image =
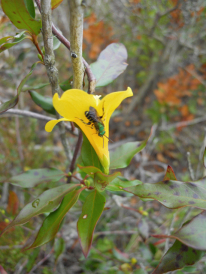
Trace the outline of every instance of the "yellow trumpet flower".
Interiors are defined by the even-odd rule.
[[[89,94],[81,90],[75,89],[71,89],[64,92],[60,99],[57,93],[53,96],[53,105],[56,110],[63,118],[56,120],[51,120],[46,124],[45,129],[47,132],[51,132],[57,123],[63,121],[71,121],[76,123],[84,133],[98,156],[101,163],[104,168],[106,173],[108,173],[109,169],[110,160],[109,155],[108,145],[109,131],[109,121],[113,112],[120,104],[125,98],[133,96],[132,90],[128,87],[126,91],[113,92],[107,95],[102,99],[100,99],[101,96]],[[85,112],[90,111],[90,107],[94,108],[97,112],[96,114],[103,124],[104,128],[104,135],[100,137],[99,133],[92,122],[86,117]],[[90,124],[87,123],[91,122]]]

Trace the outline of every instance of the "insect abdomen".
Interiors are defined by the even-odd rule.
[[[86,111],[85,114],[86,117],[90,122],[95,123],[97,120],[94,115],[91,114],[94,114],[89,111]]]

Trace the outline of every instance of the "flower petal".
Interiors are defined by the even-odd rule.
[[[126,91],[124,91],[114,92],[107,95],[101,100],[99,106],[98,104],[98,109],[100,112],[104,108],[105,115],[107,116],[107,119],[110,119],[111,116],[114,111],[120,104],[125,98],[133,96],[133,93],[130,87],[128,87]]]
[[[104,136],[99,136],[96,129],[90,125],[86,125],[84,122],[77,118],[74,121],[81,129],[84,133],[97,154],[104,168],[107,166],[105,165],[109,163],[109,162],[108,139]],[[106,133],[105,135],[107,136]]]
[[[75,89],[72,89],[65,91],[61,97],[62,98],[59,98],[57,92],[54,96],[53,99],[53,103],[54,107],[59,114],[64,117],[68,119],[73,121],[77,117],[80,119],[85,119],[85,111],[89,111],[89,107],[91,106],[95,108],[96,109],[100,99],[93,95],[87,93],[81,90]]]
[[[101,117],[103,114],[103,118],[105,126],[105,134],[108,138],[109,136],[109,121],[111,116],[114,111],[120,104],[125,98],[133,96],[133,93],[130,87],[128,87],[126,91],[124,91],[114,92],[107,95],[101,100],[98,106],[97,110]]]
[[[48,124],[45,125],[45,129],[47,132],[51,132],[56,124],[59,122],[64,121],[71,121],[65,118],[62,118],[57,120],[52,120],[46,123]]]

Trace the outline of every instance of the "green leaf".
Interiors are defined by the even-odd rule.
[[[105,86],[112,82],[115,79],[125,70],[128,64],[126,63],[127,55],[127,51],[124,45],[120,43],[112,43],[103,50],[100,54],[96,62],[95,62],[90,65],[92,71],[95,76],[96,80],[96,87]]]
[[[8,37],[4,37],[0,39],[0,45],[1,45],[9,41],[14,39],[14,36],[6,36]]]
[[[186,265],[192,265],[199,260],[200,260],[204,253],[204,252],[197,250],[187,246],[176,240],[172,247],[168,250],[155,270],[152,274],[159,274],[166,273],[170,271],[174,271],[174,270],[183,268]]]
[[[2,113],[8,110],[9,109],[14,107],[18,102],[20,93],[21,93],[22,89],[22,88],[31,74],[32,74],[34,69],[39,62],[39,61],[35,63],[32,66],[31,70],[21,82],[17,89],[17,95],[10,100],[0,105],[0,113]]]
[[[27,222],[33,217],[46,212],[50,212],[56,207],[57,207],[63,197],[64,196],[69,192],[74,191],[72,190],[78,186],[79,185],[70,184],[66,184],[68,185],[64,185],[54,188],[50,189],[44,192],[38,197],[33,201],[28,204],[24,207],[13,221],[4,229],[0,235],[0,236],[4,233],[9,229],[17,225],[23,224]]]
[[[177,180],[174,172],[171,166],[168,165],[166,173],[163,179],[163,181],[172,180]]]
[[[30,253],[28,257],[28,261],[26,265],[26,268],[27,272],[31,272],[30,271],[34,265],[37,258],[39,254],[40,250],[40,248],[35,249],[32,253]]]
[[[60,86],[63,91],[65,91],[69,89],[72,89],[72,86],[73,76],[70,77],[66,80],[61,83]]]
[[[39,184],[46,181],[51,181],[55,182],[60,180],[61,178],[65,177],[65,173],[64,172],[54,168],[45,168],[41,169],[35,169],[29,170],[24,173],[11,177],[9,181],[11,183],[14,185],[19,186],[25,188],[30,188],[34,187]]]
[[[40,33],[41,29],[41,21],[39,20],[35,20],[29,13],[25,5],[24,0],[1,0],[2,10],[3,8],[4,13],[8,16],[12,23],[14,25],[19,29],[25,29],[32,33],[33,34],[37,35]]]
[[[92,243],[94,230],[99,219],[104,209],[105,201],[105,197],[100,194],[97,190],[93,190],[87,197],[82,209],[82,213],[79,218],[77,225],[78,233],[82,249],[85,257],[87,257],[88,254]]]
[[[23,88],[22,87],[22,92],[33,90],[41,89],[42,88],[46,86],[50,85],[50,83],[41,83],[39,84],[38,84],[34,86],[27,86]]]
[[[206,236],[205,238],[206,232],[206,213],[204,210],[202,213],[194,217],[191,221],[187,223],[175,233],[172,235],[183,243],[189,246],[199,250],[206,250]]]
[[[128,188],[126,190],[141,198],[150,198],[154,199],[158,201],[165,206],[169,208],[178,208],[188,206],[190,206],[206,210],[206,177],[196,182],[184,182],[171,180],[155,183],[147,183],[140,185]]]
[[[56,264],[59,257],[65,250],[65,242],[63,238],[56,238],[54,246],[54,252],[55,262]]]
[[[111,191],[125,191],[124,188],[125,188],[138,185],[141,184],[142,184],[142,182],[138,180],[132,180],[130,181],[122,177],[118,177],[114,179],[106,188],[106,190]]]
[[[202,213],[196,216],[191,220],[183,225],[178,231],[171,235],[153,235],[153,237],[160,238],[172,238],[181,241],[182,243],[195,249],[202,250],[206,250],[206,237],[205,239],[206,231],[206,213],[204,210]]]
[[[94,149],[91,145],[86,136],[83,133],[83,142],[81,151],[82,161],[85,167],[86,166],[92,166],[96,167],[103,172],[104,172],[104,168],[101,164],[99,159]]]
[[[58,231],[58,230],[63,219],[66,214],[70,209],[77,201],[82,190],[86,189],[84,188],[80,188],[82,189],[75,189],[68,193],[63,199],[58,209],[48,215],[44,221],[34,241],[31,246],[28,246],[30,247],[25,249],[28,249],[35,248],[44,244],[45,244],[53,239]]]
[[[110,169],[124,168],[128,166],[130,162],[136,153],[138,153],[146,146],[148,139],[147,140],[140,142],[129,142],[118,147],[115,151],[110,153]]]
[[[116,177],[121,175],[121,173],[120,172],[116,172],[112,174],[109,175],[105,174],[102,172],[97,168],[92,166],[87,167],[83,167],[79,165],[78,164],[79,169],[87,174],[89,174],[93,179],[94,177],[94,185],[100,192],[104,190],[106,186],[116,178]]]
[[[123,252],[122,252],[118,249],[115,247],[112,249],[112,251],[114,258],[115,258],[119,261],[124,262],[130,262],[129,255],[127,253]]]
[[[56,113],[56,112],[53,106],[52,100],[51,96],[49,99],[49,97],[45,97],[34,91],[29,91],[29,95],[30,94],[33,101],[44,110],[49,113],[55,115]]]
[[[24,0],[25,5],[29,13],[32,18],[35,18],[35,9],[33,0]]]
[[[18,35],[12,36],[8,36],[1,39],[0,40],[0,53],[7,49],[11,48],[12,47],[22,41],[26,38],[29,38],[27,37],[29,36],[25,35],[25,31],[22,32],[17,34]],[[12,42],[6,43],[11,40],[12,40],[14,41]]]
[[[94,185],[97,190],[101,192],[105,190],[106,186],[116,178],[116,177],[121,175],[121,173],[120,172],[116,172],[110,175],[106,175],[100,172],[98,172],[94,174]]]
[[[92,177],[94,177],[94,174],[98,172],[102,172],[101,171],[99,168],[92,166],[82,166],[78,164],[76,165],[79,167],[80,171],[84,172],[84,173],[88,174]]]

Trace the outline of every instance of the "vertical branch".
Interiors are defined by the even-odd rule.
[[[58,72],[57,68],[55,66],[55,58],[53,50],[53,41],[52,30],[51,9],[51,0],[41,0],[41,4],[42,26],[42,32],[44,44],[45,52],[44,60],[47,73],[52,88],[52,92],[53,96],[56,92],[60,97],[61,93],[59,87],[59,83]],[[68,160],[70,161],[71,159],[71,154],[66,136],[66,132],[64,124],[60,123],[57,125],[59,126],[60,134],[61,141],[65,151]],[[59,120],[60,116],[58,113],[57,115],[56,115]]]
[[[83,80],[84,72],[84,68],[82,60],[82,52],[83,30],[83,9],[82,0],[70,0],[69,2],[70,14],[70,47],[72,63],[73,73],[73,88],[78,89],[82,89]],[[75,149],[72,161],[71,162],[70,168],[70,172],[73,172],[78,153],[81,147],[82,141],[82,134],[80,131],[77,143]],[[69,177],[67,181],[69,184],[71,180],[71,177]]]
[[[89,82],[88,93],[94,93],[95,91],[96,80],[94,74],[93,74],[89,65],[83,57],[82,60],[85,67],[85,71],[87,75],[88,81]],[[70,42],[66,39],[62,33],[60,33],[58,29],[52,23],[52,31],[53,33],[59,40],[63,44],[70,50]],[[35,0],[36,3],[39,9],[39,10],[41,14],[41,9],[40,0]],[[81,5],[84,6],[84,3]]]
[[[72,63],[73,73],[73,88],[78,89],[82,89],[83,78],[84,72],[84,68],[82,60],[82,51],[83,29],[83,6],[81,5],[82,1],[83,0],[70,0],[69,2],[70,14],[70,46]]]

